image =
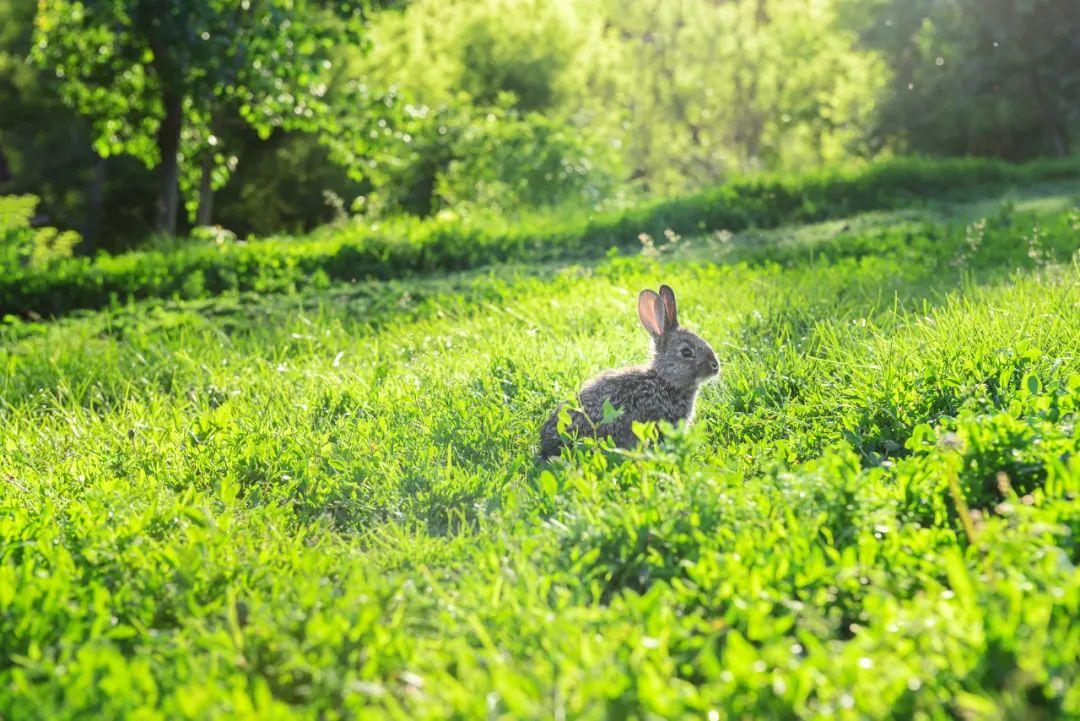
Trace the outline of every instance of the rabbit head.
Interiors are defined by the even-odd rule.
[[[659,293],[649,290],[642,290],[638,298],[638,312],[640,321],[653,339],[654,347],[652,367],[665,382],[678,387],[692,388],[718,374],[719,364],[714,351],[706,341],[694,333],[679,326],[676,298],[673,291],[668,285],[661,285]]]

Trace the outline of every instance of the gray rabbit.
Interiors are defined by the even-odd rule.
[[[645,289],[638,295],[638,314],[641,322],[653,339],[654,353],[650,364],[606,371],[587,383],[579,394],[579,409],[570,410],[571,427],[565,430],[571,436],[611,436],[619,448],[632,448],[637,440],[632,431],[632,423],[665,420],[673,424],[692,421],[698,389],[702,383],[717,375],[719,368],[717,357],[708,343],[697,335],[679,326],[675,294],[669,286],[661,285],[659,293]],[[557,430],[558,408],[541,430],[540,459],[546,460],[559,454],[564,442]],[[612,421],[603,424],[603,409],[606,400],[623,413]]]

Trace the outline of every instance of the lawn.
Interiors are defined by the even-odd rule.
[[[1080,186],[1065,180],[1037,192],[881,212],[765,231],[656,234],[603,255],[523,259],[396,280],[326,281],[271,293],[194,293],[191,299],[146,299],[39,323],[9,318],[0,327],[0,718],[509,719],[807,718],[1048,719],[1080,717],[1080,440]],[[662,438],[649,426],[633,453],[585,444],[545,467],[534,462],[539,429],[552,407],[601,369],[643,361],[649,343],[635,316],[635,293],[665,281],[676,289],[682,321],[712,343],[721,360],[720,377],[702,391],[695,425]]]

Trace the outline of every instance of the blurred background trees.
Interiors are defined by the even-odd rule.
[[[861,46],[878,54],[887,71],[874,122],[866,131],[877,147],[888,146],[921,153],[991,155],[1019,161],[1040,155],[1064,156],[1073,150],[1080,121],[1080,3],[1070,0],[845,0],[840,17],[858,34]]]
[[[991,155],[1015,160],[1074,152],[1080,127],[1080,6],[1072,0],[426,0],[377,9],[340,0],[245,3],[205,0],[163,3],[152,0],[0,0],[0,194],[32,193],[42,198],[36,222],[81,231],[84,251],[126,249],[159,232],[218,222],[242,235],[305,230],[349,211],[378,215],[493,212],[508,216],[550,206],[598,207],[646,193],[668,195],[716,183],[733,174],[858,161],[883,154]]]

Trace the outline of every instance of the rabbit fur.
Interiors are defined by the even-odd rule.
[[[579,408],[570,410],[571,426],[565,430],[568,436],[611,436],[619,448],[630,449],[638,442],[632,431],[632,422],[667,421],[673,424],[692,421],[697,394],[701,384],[719,374],[719,364],[713,349],[704,339],[679,325],[676,299],[673,290],[663,284],[658,292],[643,289],[638,297],[638,316],[653,340],[653,354],[649,364],[602,372],[583,386],[578,396]],[[558,416],[561,409],[557,407],[541,430],[540,459],[546,460],[559,454],[566,441],[558,432]],[[611,422],[603,423],[603,408],[606,400],[623,413]]]

